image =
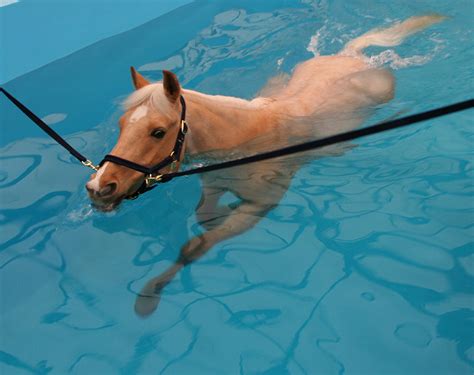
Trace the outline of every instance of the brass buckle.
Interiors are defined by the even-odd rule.
[[[94,165],[90,160],[85,160],[87,161],[81,161],[81,163],[85,166],[90,168],[97,172],[99,168],[99,167]]]
[[[185,135],[187,131],[186,126],[187,124],[185,120],[182,120],[181,123],[181,133],[182,131]]]
[[[146,186],[149,187],[161,181],[163,175],[159,174],[155,176],[151,175],[146,176],[145,181]]]

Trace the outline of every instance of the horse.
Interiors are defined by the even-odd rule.
[[[123,102],[124,112],[119,121],[120,131],[118,141],[110,154],[147,166],[152,166],[170,154],[181,128],[182,96],[187,106],[187,118],[189,130],[183,147],[176,163],[165,167],[160,173],[168,173],[180,168],[183,158],[215,152],[222,156],[237,150],[244,153],[285,146],[293,138],[322,137],[357,128],[368,117],[374,108],[390,101],[394,97],[395,78],[388,69],[372,67],[363,52],[368,46],[397,46],[408,36],[442,20],[438,14],[413,17],[385,28],[372,30],[348,42],[340,52],[334,55],[314,57],[297,65],[291,76],[273,78],[255,99],[247,100],[233,97],[210,95],[182,88],[176,75],[164,69],[162,82],[151,83],[132,67],[131,74],[135,91]],[[148,281],[136,299],[135,310],[139,316],[147,316],[157,308],[162,290],[182,268],[202,256],[216,244],[246,231],[253,227],[277,205],[287,190],[294,175],[306,163],[305,158],[285,157],[201,175],[202,196],[196,211],[198,221],[205,231],[186,242],[174,264],[160,275]],[[115,209],[123,199],[139,189],[145,177],[141,172],[106,161],[85,185],[93,204],[100,210],[107,211]],[[347,146],[342,145],[338,148],[313,152],[310,158],[344,153]],[[238,204],[220,205],[219,200],[228,191],[238,198]]]

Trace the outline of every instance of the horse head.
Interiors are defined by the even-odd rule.
[[[173,150],[181,125],[182,104],[180,102],[181,88],[176,75],[169,71],[163,71],[163,82],[151,83],[132,67],[131,72],[133,83],[136,90],[123,102],[124,112],[119,121],[120,132],[117,143],[109,154],[143,166],[151,167],[168,157]],[[123,199],[135,193],[142,185],[146,176],[142,173],[122,165],[107,161],[95,172],[85,186],[93,203],[99,209],[105,211],[113,210]],[[179,168],[180,155],[178,155],[178,161],[162,169],[158,173],[166,173]]]

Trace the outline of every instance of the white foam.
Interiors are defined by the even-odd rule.
[[[85,221],[87,218],[94,214],[94,210],[93,209],[90,204],[85,205],[74,210],[68,213],[67,217],[70,222],[77,223]]]
[[[320,36],[321,36],[321,30],[318,30],[311,38],[306,50],[311,53],[316,57],[320,55],[320,52],[318,48]]]
[[[394,50],[389,49],[381,52],[381,53],[366,58],[366,60],[370,66],[375,67],[381,67],[387,65],[396,70],[398,69],[405,68],[411,66],[417,66],[425,64],[432,60],[435,54],[419,55],[415,55],[408,57],[402,57],[397,54]]]

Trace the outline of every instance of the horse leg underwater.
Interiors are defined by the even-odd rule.
[[[286,113],[293,113],[300,119],[305,116],[317,120],[318,128],[312,130],[312,136],[327,136],[359,126],[369,113],[365,110],[387,102],[393,97],[394,81],[392,74],[387,70],[371,68],[364,60],[363,49],[371,45],[386,46],[394,46],[400,44],[404,38],[432,24],[441,21],[443,17],[433,15],[412,18],[388,28],[373,30],[349,42],[339,54],[314,58],[298,65],[288,83],[276,89],[263,90],[262,93],[271,93],[270,104]],[[205,230],[202,234],[191,238],[181,249],[179,256],[173,265],[160,275],[149,280],[138,295],[135,304],[135,312],[141,316],[147,316],[155,310],[160,300],[160,295],[163,289],[183,267],[200,258],[216,244],[251,229],[272,209],[277,205],[289,187],[292,178],[304,161],[287,163],[283,160],[278,159],[230,169],[222,172],[202,175],[203,193],[201,201],[196,210],[198,220]],[[219,199],[225,192],[231,192],[239,199],[239,203],[233,207],[219,205]],[[344,117],[340,118],[341,108],[346,108]],[[318,152],[317,157],[324,156],[324,152]],[[292,119],[285,117],[288,122]]]
[[[260,163],[233,168],[232,173],[230,170],[219,173],[210,173],[202,176],[203,189],[201,201],[196,209],[197,218],[199,223],[205,230],[202,234],[192,238],[181,248],[179,258],[165,272],[147,282],[136,299],[135,308],[136,313],[141,316],[147,316],[155,310],[160,300],[161,291],[169,283],[182,268],[203,256],[216,244],[240,234],[252,228],[277,205],[285,193],[297,168],[289,169],[274,160]],[[219,205],[219,199],[227,192],[232,193],[237,199],[236,203],[231,205]]]

